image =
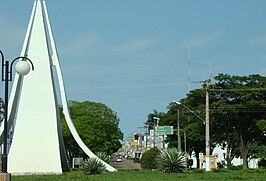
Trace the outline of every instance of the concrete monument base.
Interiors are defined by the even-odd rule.
[[[0,181],[11,181],[11,174],[7,173],[0,173]]]

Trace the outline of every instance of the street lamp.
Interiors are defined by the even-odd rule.
[[[15,58],[9,65],[9,61],[5,61],[3,52],[0,50],[1,57],[2,63],[2,81],[6,82],[5,83],[5,101],[0,104],[3,105],[4,113],[4,127],[3,140],[4,144],[3,145],[2,164],[2,173],[7,173],[7,140],[8,132],[7,128],[8,110],[8,93],[9,81],[12,81],[12,67],[15,61],[22,59],[15,65],[15,69],[18,74],[22,76],[23,76],[29,73],[30,69],[30,66],[28,62],[30,62],[33,71],[34,69],[34,67],[32,62],[29,58],[25,57],[19,57]]]
[[[153,117],[154,124],[153,125],[153,147],[157,146],[156,145],[156,132],[155,134],[156,128],[159,124],[159,122],[160,118],[156,117]],[[155,125],[156,122],[156,127]]]
[[[181,103],[176,101],[171,101],[174,103],[179,104],[177,105],[182,105],[184,107],[192,113],[198,118],[204,122],[205,122],[206,129],[205,136],[206,141],[205,145],[206,157],[206,171],[210,171],[210,138],[209,121],[209,94],[208,89],[210,81],[211,80],[208,80],[203,82],[206,83],[206,116],[205,120],[199,116],[193,111],[185,105]]]
[[[184,107],[190,112],[196,116],[198,118],[204,122],[205,122],[205,120],[199,116],[193,111],[185,105],[177,101],[172,101],[172,103],[174,103],[178,105],[182,105]]]
[[[178,142],[178,150],[181,151],[182,151],[181,144],[180,128],[180,112],[178,108],[178,115],[177,128]]]
[[[178,143],[178,148],[181,152],[181,143],[180,128],[180,123],[179,116],[180,118],[179,114],[180,116],[180,112],[178,109],[178,114],[177,129]],[[182,104],[181,103],[176,101],[172,101],[172,103],[174,103],[178,105],[182,105],[183,106],[195,115],[201,119],[202,119],[186,106]],[[185,152],[186,150],[186,149],[185,147]],[[186,145],[184,146],[186,147]]]

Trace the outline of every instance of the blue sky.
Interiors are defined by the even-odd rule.
[[[221,72],[236,75],[247,75],[257,73],[265,76],[266,72],[266,0],[260,0],[77,0],[73,1],[61,0],[54,1],[46,0],[48,11],[53,29],[62,68],[68,99],[82,101],[87,100],[104,103],[117,113],[120,119],[120,127],[126,136],[132,132],[141,131],[136,128],[143,125],[148,115],[154,110],[165,111],[168,104],[173,100],[183,99],[188,91],[188,49],[191,48],[191,81],[207,80],[211,71],[214,76]],[[0,2],[0,49],[4,51],[7,59],[11,59],[19,55],[21,49],[33,4],[33,0],[14,0]],[[199,87],[199,85],[193,84],[192,89]],[[210,69],[210,60],[212,64]]]

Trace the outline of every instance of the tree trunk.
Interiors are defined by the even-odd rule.
[[[195,153],[197,162],[197,168],[200,168],[200,164],[199,155],[199,151],[195,150],[194,149]]]
[[[245,153],[242,154],[243,160],[243,169],[248,169],[248,160],[247,159],[248,155]]]
[[[224,159],[225,159],[227,163],[227,167],[228,167],[232,165],[232,163],[231,163],[235,156],[236,150],[236,149],[232,147],[232,145],[231,141],[228,141],[228,143],[226,147],[226,154]]]
[[[240,139],[240,150],[243,160],[243,169],[248,169],[248,155],[250,147],[250,143],[249,142],[245,143],[244,142],[242,135],[242,134],[239,135]]]
[[[225,159],[227,163],[227,167],[231,166],[232,157],[231,156],[231,151],[230,144],[228,144],[226,148],[226,152]]]

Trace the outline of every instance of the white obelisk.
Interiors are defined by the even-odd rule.
[[[107,170],[112,171],[116,171],[116,169],[101,160],[90,151],[80,138],[76,130],[69,114],[63,80],[54,40],[50,24],[45,1],[35,0],[21,55],[26,56],[32,60],[35,70],[31,72],[23,78],[16,74],[13,85],[10,97],[8,127],[14,126],[14,132],[11,147],[8,156],[8,172],[12,174],[59,174],[68,169],[67,160],[62,134],[58,109],[58,105],[55,87],[56,78],[59,84],[59,94],[62,100],[63,110],[68,126],[74,138],[79,145],[89,157],[95,157],[106,165]],[[0,129],[1,135],[3,130]]]

